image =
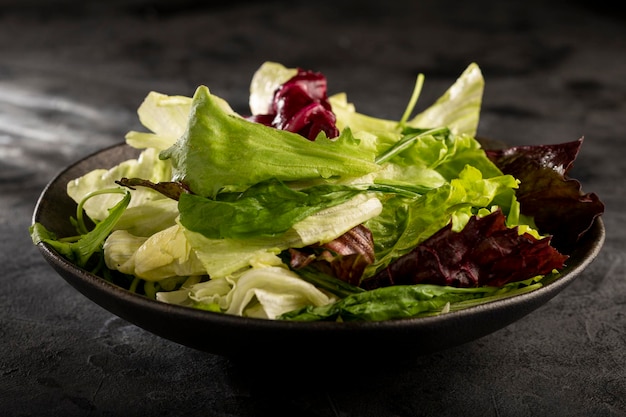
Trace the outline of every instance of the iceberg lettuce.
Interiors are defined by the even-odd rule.
[[[169,162],[158,160],[158,151],[153,148],[146,148],[137,158],[125,161],[110,169],[96,169],[84,175],[69,182],[67,186],[67,193],[73,200],[79,203],[89,194],[95,191],[118,187],[116,181],[124,177],[136,177],[145,178],[155,182],[166,181],[171,177],[171,167]],[[90,218],[96,221],[102,221],[108,214],[108,209],[119,199],[113,194],[102,194],[88,200],[83,206],[86,213]],[[133,191],[133,196],[129,207],[139,207],[148,201],[165,198],[160,194],[146,188]]]
[[[184,133],[188,120],[191,109],[192,102],[191,98],[183,96],[171,96],[152,91],[148,94],[138,109],[137,113],[140,121],[143,126],[147,128],[151,132],[144,132],[132,131],[128,132],[125,138],[127,144],[138,149],[149,148],[154,148],[160,151],[169,147]]]
[[[108,268],[149,281],[156,281],[176,276],[206,275],[205,269],[185,237],[183,228],[176,224],[147,237],[135,236],[125,230],[114,230],[104,243],[103,250],[106,264]]]
[[[171,292],[161,292],[157,294],[157,299],[161,301],[185,305],[213,311],[223,311],[227,314],[268,319],[275,319],[283,314],[309,306],[319,307],[330,304],[338,299],[320,290],[313,285],[303,280],[295,273],[281,266],[265,266],[248,270],[235,277],[225,277],[200,283]]]

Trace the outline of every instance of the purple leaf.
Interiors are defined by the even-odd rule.
[[[364,281],[361,286],[369,290],[380,287],[395,285],[430,284],[459,287],[500,286],[510,282],[515,282],[550,273],[554,269],[562,268],[567,257],[559,252],[550,245],[550,237],[539,240],[528,234],[519,235],[517,228],[508,228],[505,223],[505,216],[498,210],[482,218],[472,217],[464,228],[459,232],[452,231],[451,223],[423,242],[410,252],[399,258],[375,276]]]
[[[295,270],[311,265],[326,273],[350,284],[358,286],[365,268],[374,261],[374,249],[371,231],[363,225],[359,225],[330,242],[320,245],[314,245],[299,249],[290,249],[291,260],[289,265]]]
[[[328,138],[338,137],[339,132],[336,126],[336,118],[327,97],[327,82],[325,76],[320,73],[298,69],[298,73],[275,91],[270,113],[263,115],[250,116],[249,120],[279,129],[297,133],[311,140],[315,140],[319,132],[324,132]]]
[[[576,141],[552,145],[521,146],[498,150],[486,150],[487,156],[506,174],[510,174],[522,181],[516,193],[523,214],[534,217],[536,225],[540,232],[553,235],[553,245],[568,254],[573,249],[580,238],[591,226],[595,218],[604,212],[604,206],[596,194],[582,192],[580,182],[567,176],[577,156],[583,142],[582,138]]]

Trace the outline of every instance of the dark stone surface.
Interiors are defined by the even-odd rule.
[[[2,282],[0,286],[0,416],[195,416],[540,416],[626,416],[626,278],[625,274],[626,20],[623,14],[590,2],[405,1],[241,2],[208,6],[203,2],[0,1],[0,209]],[[517,145],[568,141],[586,137],[572,174],[605,202],[606,243],[598,258],[581,277],[553,300],[520,321],[475,342],[387,367],[387,358],[376,357],[356,368],[310,369],[305,357],[286,373],[199,352],[161,339],[117,318],[77,293],[50,269],[31,242],[27,231],[37,196],[53,175],[69,163],[108,145],[121,142],[127,130],[139,128],[135,110],[149,90],[189,96],[198,84],[205,84],[240,111],[246,112],[249,80],[255,69],[266,59],[322,71],[328,76],[330,93],[344,91],[362,113],[400,118],[418,72],[426,74],[426,85],[419,103],[427,104],[446,89],[471,60],[480,64],[487,82],[479,134]]]

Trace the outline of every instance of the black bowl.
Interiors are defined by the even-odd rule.
[[[302,355],[322,359],[339,356],[355,357],[360,355],[399,358],[427,354],[475,340],[502,328],[527,315],[554,297],[582,273],[598,254],[605,240],[605,229],[601,218],[597,218],[567,262],[567,266],[560,277],[535,291],[458,311],[431,317],[369,322],[296,322],[246,318],[204,311],[155,301],[133,293],[112,284],[74,265],[45,243],[40,243],[38,247],[47,262],[70,284],[88,298],[110,312],[157,335],[189,347],[228,357],[267,358],[267,355],[283,358]],[[76,205],[67,195],[66,186],[69,181],[97,168],[109,168],[125,160],[136,157],[139,152],[123,143],[105,149],[83,159],[62,171],[44,189],[34,211],[33,222],[39,222],[59,236],[71,235],[75,233],[68,219],[75,213]]]

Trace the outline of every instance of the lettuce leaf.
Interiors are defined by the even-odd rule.
[[[320,211],[295,224],[284,233],[274,236],[265,236],[249,237],[245,239],[231,238],[209,238],[202,234],[189,229],[185,229],[185,236],[201,262],[207,274],[214,278],[222,277],[253,265],[259,262],[266,264],[275,261],[281,262],[276,255],[289,248],[298,248],[317,243],[330,241],[340,236],[356,226],[376,216],[381,212],[382,206],[377,198],[363,194],[359,194],[351,199],[341,204]]]
[[[176,224],[147,237],[135,236],[125,230],[119,230],[113,231],[104,244],[103,249],[106,264],[108,268],[149,281],[157,281],[176,276],[205,275],[205,270],[185,236],[183,228]]]
[[[133,235],[143,237],[147,237],[166,229],[176,224],[176,221],[180,214],[175,200],[164,198],[146,200],[142,205],[137,205],[127,208],[112,230],[124,230]],[[138,190],[131,190],[131,195],[135,195]]]
[[[194,194],[214,198],[218,193],[226,191],[242,191],[253,185],[267,180],[292,181],[338,177],[357,177],[379,169],[374,161],[375,153],[359,147],[359,141],[352,136],[348,128],[334,141],[323,137],[310,141],[297,134],[279,130],[246,120],[221,108],[207,87],[199,86],[194,95],[190,121],[186,132],[173,146],[161,152],[162,159],[171,161],[174,169],[172,180],[184,182]]]
[[[356,187],[337,185],[322,185],[300,190],[294,190],[275,180],[271,180],[252,186],[243,193],[221,194],[219,201],[191,194],[181,194],[179,202],[179,208],[181,215],[181,223],[188,229],[201,233],[210,239],[235,238],[242,239],[261,236],[275,236],[284,233],[296,223],[324,209],[346,202],[364,191]]]
[[[253,75],[250,85],[249,107],[252,115],[261,115],[269,113],[273,102],[275,91],[284,83],[297,74],[298,70],[294,68],[288,68],[278,62],[266,61],[257,70]]]
[[[184,133],[191,109],[192,98],[183,96],[171,96],[155,92],[150,92],[145,98],[137,111],[139,119],[143,126],[152,132],[145,132],[131,131],[127,133],[125,138],[128,145],[139,149],[148,148],[154,148],[160,151],[173,145],[178,138]]]
[[[359,137],[359,132],[369,132],[393,143],[399,139],[402,129],[406,127],[428,129],[432,128],[447,127],[453,134],[475,136],[478,126],[484,88],[484,79],[477,63],[471,63],[458,78],[436,102],[403,124],[398,121],[373,117],[357,112],[355,106],[348,102],[346,93],[339,93],[328,97],[337,118],[337,127],[341,130],[348,127],[355,132],[355,136]],[[392,133],[396,134],[395,139]]]
[[[473,216],[461,231],[453,232],[451,224],[443,228],[364,283],[363,287],[369,289],[392,285],[428,284],[458,287],[501,286],[509,282],[526,280],[538,275],[546,275],[563,267],[567,256],[563,255],[551,246],[549,237],[540,239],[507,226],[502,211],[498,209],[484,216]]]
[[[471,63],[458,78],[436,102],[407,122],[408,127],[433,128],[443,126],[448,127],[453,134],[460,135],[464,134],[475,137],[477,131],[484,88],[484,79],[477,63]]]
[[[534,277],[522,282],[514,282],[501,287],[485,286],[474,288],[459,288],[447,286],[426,284],[389,286],[351,294],[336,302],[320,306],[308,306],[282,314],[278,319],[296,321],[377,321],[432,316],[518,295],[538,289],[543,285],[539,281],[542,277]]]
[[[518,181],[511,175],[502,175],[490,178],[483,178],[483,172],[467,164],[457,178],[416,198],[397,198],[384,202],[382,214],[370,220],[365,224],[373,233],[377,256],[377,260],[368,267],[367,275],[373,275],[375,271],[386,267],[397,258],[407,253],[419,244],[452,221],[452,229],[459,232],[479,208],[487,208],[496,203],[506,205],[507,212],[514,195],[514,191],[518,186]]]
[[[116,181],[124,177],[138,177],[150,180],[154,182],[167,181],[171,176],[171,167],[168,161],[162,161],[158,159],[158,151],[154,148],[147,148],[141,152],[137,159],[132,159],[125,161],[110,169],[96,169],[67,183],[67,194],[78,203],[86,196],[94,191],[117,187]],[[108,216],[108,208],[113,206],[117,201],[115,194],[103,194],[88,200],[84,205],[85,212],[93,221],[100,221]],[[164,198],[161,194],[147,188],[132,191],[133,197],[129,207],[141,206],[148,201]]]
[[[77,240],[73,241],[60,240],[56,235],[45,228],[42,224],[38,223],[33,224],[30,228],[31,239],[35,245],[41,242],[47,243],[63,256],[77,265],[84,268],[93,255],[102,251],[102,247],[106,239],[109,235],[131,201],[131,193],[125,192],[124,197],[108,210],[108,215],[100,222],[98,222],[92,230],[80,236]]]
[[[582,139],[558,144],[511,147],[497,150],[487,150],[486,154],[499,166],[502,171],[518,178],[521,182],[517,195],[522,213],[533,218],[538,228],[544,232],[553,235],[553,245],[565,252],[571,252],[581,237],[591,226],[595,218],[604,213],[604,204],[595,193],[583,193],[580,181],[567,177],[583,143]]]
[[[486,155],[479,142],[471,136],[465,135],[456,135],[444,130],[433,134],[429,131],[417,133],[406,133],[403,139],[398,143],[405,142],[405,138],[410,138],[411,144],[407,148],[393,154],[378,173],[373,176],[375,182],[403,186],[411,186],[415,189],[426,190],[436,188],[450,182],[453,178],[457,178],[466,165],[470,165],[482,172],[483,177],[488,178],[502,175],[501,171]]]
[[[164,292],[157,293],[157,300],[192,306],[197,308],[223,312],[227,314],[258,318],[275,319],[282,314],[308,306],[322,306],[335,302],[336,298],[328,295],[311,284],[303,280],[295,273],[283,267],[277,266],[265,266],[245,271],[237,276],[215,279],[200,283],[168,293]]]

